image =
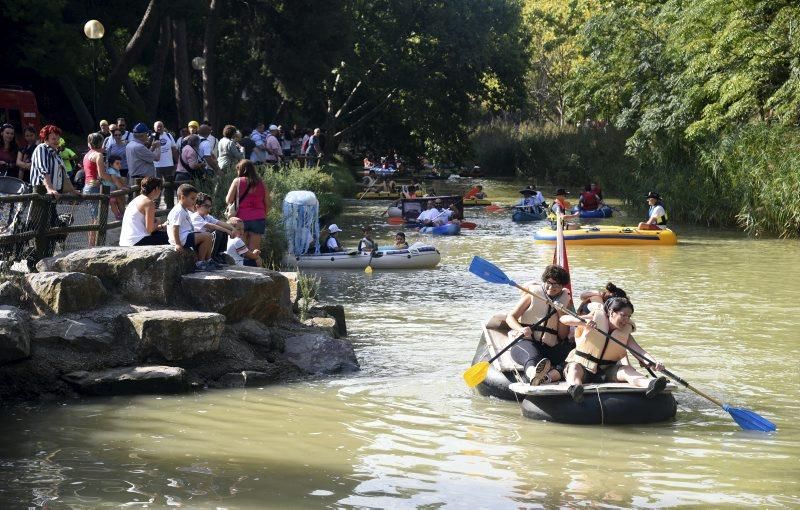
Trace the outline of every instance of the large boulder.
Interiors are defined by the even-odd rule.
[[[6,306],[0,306],[0,364],[18,360],[30,356],[30,339],[27,324],[27,318],[24,312],[14,307]]]
[[[298,272],[292,272],[282,271],[281,274],[286,277],[289,285],[290,295],[290,301],[293,305],[297,302],[298,296]]]
[[[11,306],[19,306],[22,299],[23,293],[20,287],[13,281],[5,281],[0,284],[0,306],[4,305]]]
[[[123,342],[115,335],[110,323],[100,323],[88,317],[77,317],[73,318],[61,316],[51,316],[49,317],[41,317],[31,322],[31,329],[30,334],[32,341],[38,345],[59,345],[83,352],[101,353],[118,346]]]
[[[25,289],[29,298],[39,312],[47,314],[60,314],[90,309],[107,300],[108,295],[99,278],[95,276],[78,272],[41,272],[26,275],[25,282]]]
[[[37,271],[80,272],[98,277],[107,289],[119,292],[130,301],[135,303],[172,304],[177,301],[181,275],[192,271],[194,259],[192,251],[177,252],[169,246],[145,246],[143,247],[105,247],[77,250],[41,260],[37,265]]]
[[[293,318],[288,281],[281,273],[264,269],[239,266],[232,266],[220,271],[187,274],[182,277],[182,284],[184,295],[193,308],[223,314],[230,323],[237,322],[246,319],[255,319],[268,325]]]
[[[134,331],[137,351],[142,358],[157,354],[170,361],[187,359],[204,352],[216,351],[219,347],[220,339],[225,326],[225,317],[219,314],[213,313],[166,310],[154,310],[129,314],[127,317]]]
[[[84,371],[71,372],[63,376],[64,380],[75,386],[80,393],[90,395],[113,395],[155,393],[176,393],[185,391],[189,389],[185,370],[183,368],[167,366],[144,366],[140,367],[124,367],[92,372]]]
[[[286,338],[284,355],[289,361],[306,372],[313,374],[328,374],[357,371],[359,366],[354,350],[351,344],[343,340],[335,339],[325,333],[308,332]]]
[[[251,344],[267,348],[269,350],[278,351],[282,351],[284,347],[283,338],[277,335],[273,335],[268,327],[261,322],[251,319],[247,319],[231,325],[231,329],[237,334],[240,339]]]

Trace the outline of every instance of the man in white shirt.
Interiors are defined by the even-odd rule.
[[[331,224],[328,228],[329,234],[330,234],[326,242],[326,253],[342,252],[344,250],[339,243],[337,238],[337,234],[342,231],[336,224]]]
[[[156,121],[153,126],[155,137],[161,144],[161,156],[155,163],[156,176],[163,179],[166,182],[175,182],[176,163],[178,159],[178,146],[172,134],[165,130],[164,125],[162,121]],[[174,204],[174,188],[168,185],[165,189],[164,196],[167,207],[171,208]]]
[[[266,141],[267,135],[265,132],[265,126],[263,123],[259,123],[251,134],[250,137],[255,144],[251,157],[251,161],[256,164],[263,163],[266,159]]]
[[[430,218],[431,223],[435,226],[440,226],[446,224],[450,219],[453,213],[452,209],[447,209],[443,208],[443,204],[440,199],[436,199],[434,203],[434,207],[430,213],[431,219]]]

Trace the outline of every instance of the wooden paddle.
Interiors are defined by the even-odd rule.
[[[772,432],[776,430],[776,425],[752,411],[746,409],[733,407],[715,398],[696,388],[680,377],[665,368],[660,371],[680,384],[717,405],[730,414],[731,416],[742,429],[767,432]],[[488,282],[510,285],[539,299],[546,301],[560,312],[568,314],[586,323],[588,322],[573,311],[556,302],[545,298],[534,293],[510,279],[498,268],[481,257],[475,256],[470,264],[469,271]],[[652,365],[656,364],[643,354],[623,343],[606,332],[599,329],[594,329],[608,339],[616,343],[630,352],[636,357]]]

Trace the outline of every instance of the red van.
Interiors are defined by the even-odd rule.
[[[24,144],[24,140],[22,136],[22,128],[29,126],[34,127],[38,132],[41,127],[41,116],[39,112],[35,96],[33,92],[10,86],[2,86],[0,89],[0,124],[9,123],[15,127],[18,137],[18,141]]]

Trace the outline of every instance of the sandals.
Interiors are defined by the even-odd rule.
[[[667,384],[667,379],[663,376],[658,377],[658,378],[650,380],[648,387],[645,393],[645,397],[649,399],[653,398],[664,390]]]

